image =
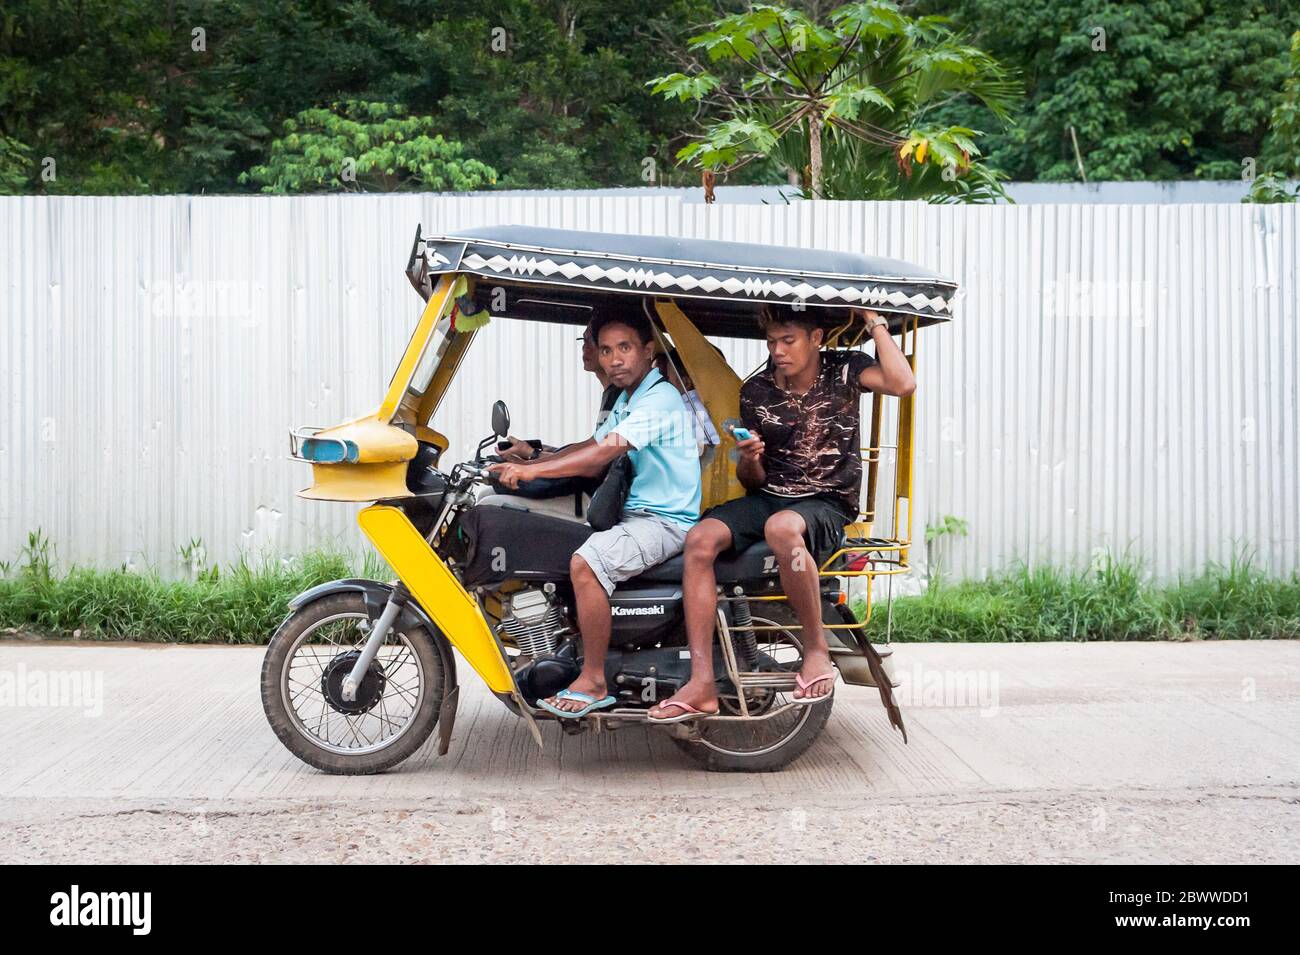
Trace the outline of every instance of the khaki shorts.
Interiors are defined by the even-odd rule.
[[[608,594],[612,594],[617,584],[633,577],[645,570],[675,556],[683,551],[688,530],[674,521],[641,511],[624,512],[622,521],[610,529],[592,534],[575,553],[589,565]]]

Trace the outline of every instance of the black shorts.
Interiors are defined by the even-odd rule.
[[[853,521],[856,515],[849,514],[846,506],[836,499],[824,496],[797,498],[782,497],[758,491],[713,507],[701,515],[701,520],[708,518],[719,520],[727,526],[732,536],[732,550],[737,553],[764,539],[764,529],[767,519],[777,512],[785,510],[794,511],[803,517],[806,525],[805,540],[813,556],[820,562],[831,555],[840,545],[844,537],[844,526]]]

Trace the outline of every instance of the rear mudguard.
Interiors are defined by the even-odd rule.
[[[893,697],[891,681],[885,670],[881,657],[860,626],[856,626],[851,629],[833,631],[841,642],[847,642],[842,635],[849,635],[849,639],[856,643],[860,654],[866,659],[873,682],[877,687],[891,724],[901,732],[906,744],[907,736],[900,709]],[[850,608],[844,604],[830,604],[823,602],[823,620],[830,622],[838,619],[837,623],[852,625],[859,624]]]
[[[455,659],[448,639],[415,599],[407,601],[394,626],[400,633],[404,627],[422,626],[432,637],[443,667],[444,679],[443,697],[438,719],[439,740],[438,755],[446,755],[455,719],[459,693]],[[358,593],[362,595],[368,617],[372,622],[378,620],[394,588],[387,583],[362,578],[351,578],[326,582],[301,593],[289,601],[290,610],[294,611],[321,598],[340,593]]]

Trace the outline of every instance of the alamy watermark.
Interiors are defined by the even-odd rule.
[[[982,717],[996,716],[1000,709],[1000,678],[997,670],[959,670],[927,668],[918,663],[912,667],[906,679],[894,691],[894,698],[901,707],[965,707],[978,708]]]
[[[78,671],[31,669],[21,662],[12,670],[0,670],[0,707],[21,707],[78,708],[88,717],[100,717],[103,713],[103,671]]]
[[[50,897],[51,909],[49,920],[52,926],[126,926],[132,928],[132,934],[139,936],[151,934],[152,893],[148,891],[95,892],[81,890],[79,885],[73,884],[68,892],[56,892]]]
[[[256,317],[253,309],[254,293],[253,283],[246,280],[187,280],[179,276],[172,280],[157,280],[151,286],[152,310],[153,317],[225,320],[236,320],[243,325],[255,325]]]
[[[1074,273],[1068,273],[1058,279],[1051,279],[1044,284],[1041,299],[1043,315],[1047,318],[1076,318],[1124,322],[1135,328],[1145,328],[1164,307],[1167,292],[1150,279],[1128,277],[1112,278],[1083,277]]]

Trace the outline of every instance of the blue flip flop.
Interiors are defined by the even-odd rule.
[[[616,704],[616,699],[611,695],[600,699],[588,694],[565,689],[554,695],[558,699],[571,699],[588,704],[578,711],[569,711],[563,710],[551,704],[546,700],[538,700],[539,707],[561,718],[572,719],[580,718],[595,710],[607,708]]]

